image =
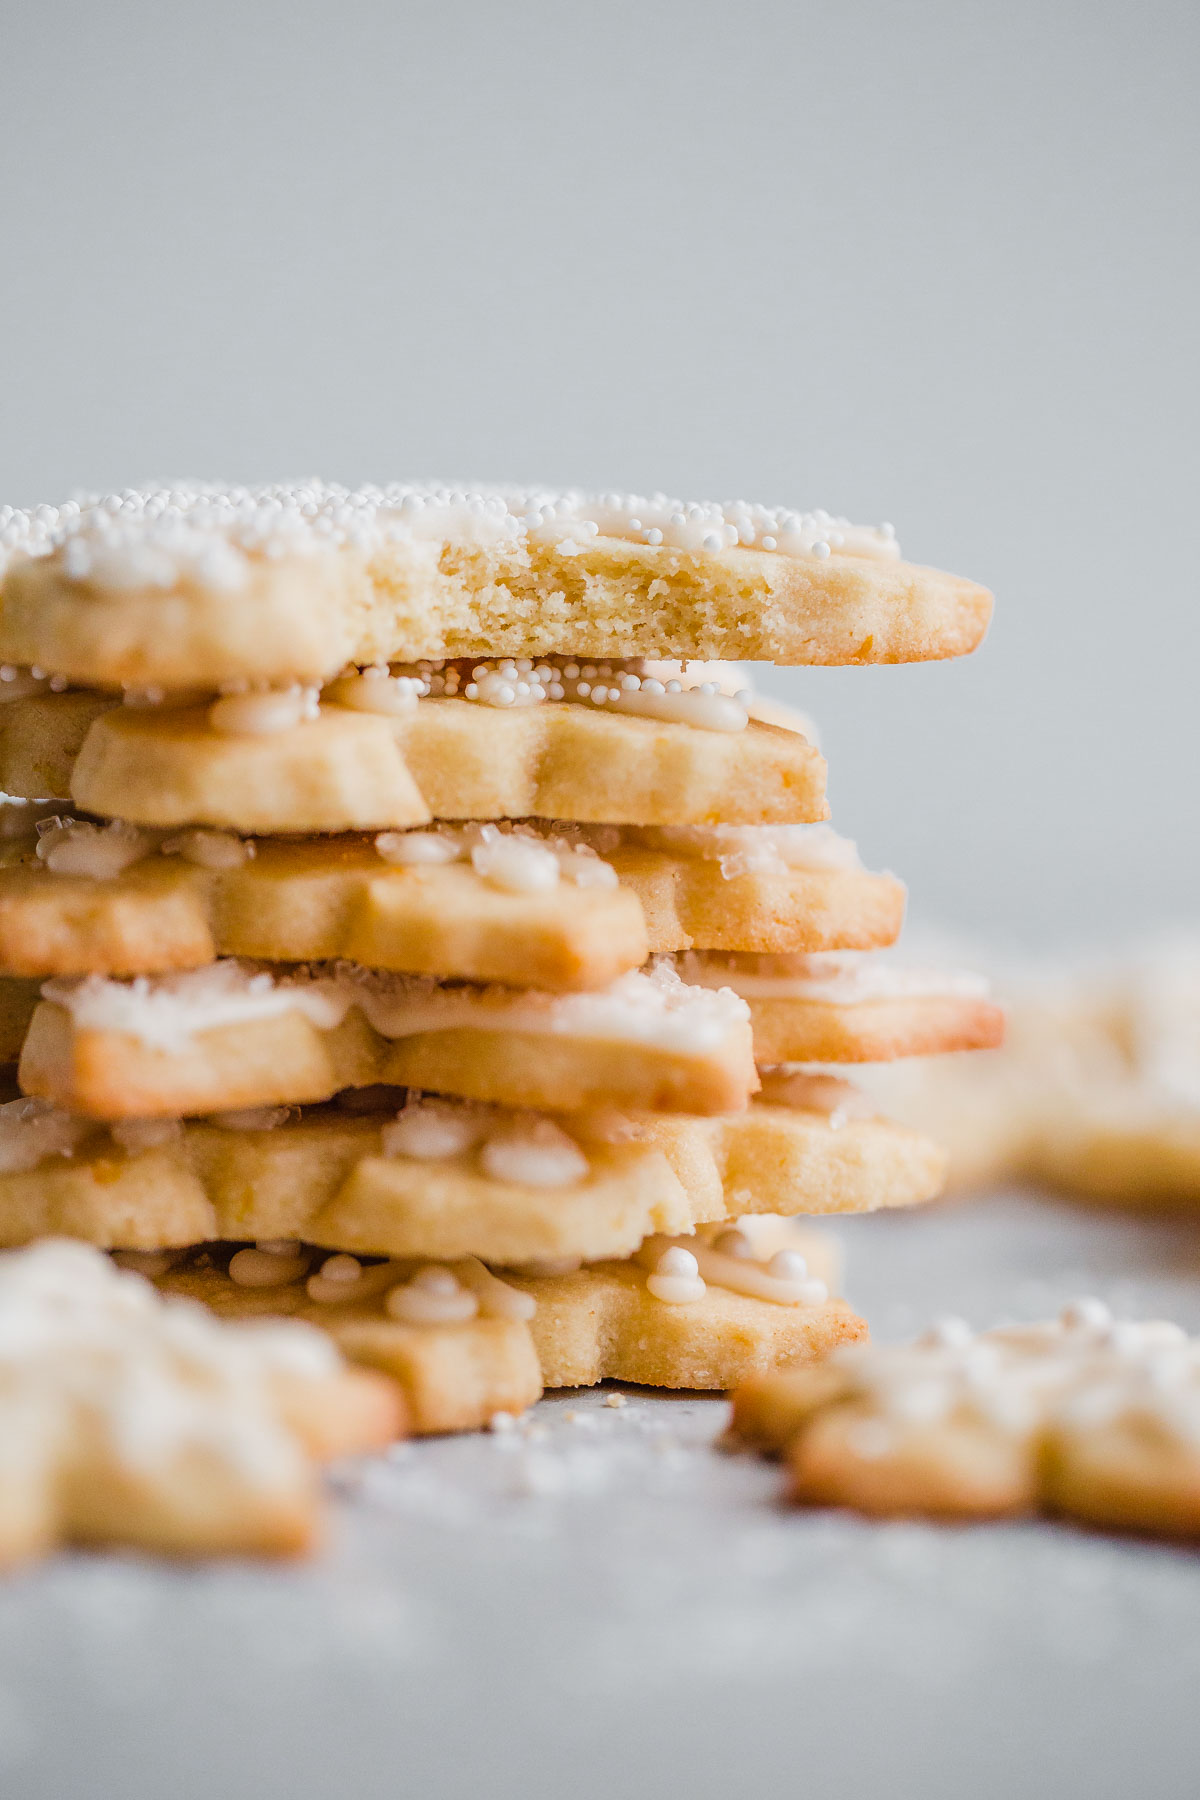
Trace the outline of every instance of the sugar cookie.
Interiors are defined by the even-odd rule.
[[[819,513],[573,492],[433,489],[397,485],[354,492],[312,481],[299,487],[150,490],[27,513],[4,509],[0,521],[11,559],[3,590],[0,655],[87,681],[186,686],[238,676],[260,681],[327,678],[347,664],[486,653],[748,658],[786,663],[899,662],[957,655],[975,648],[988,624],[991,596],[971,582],[900,562],[894,535]]]
[[[404,1431],[404,1409],[396,1387],[360,1369],[347,1369],[330,1339],[306,1327],[280,1323],[252,1330],[227,1325],[159,1295],[139,1275],[122,1271],[84,1244],[50,1241],[0,1259],[0,1417],[5,1453],[0,1464],[0,1561],[7,1564],[45,1552],[58,1544],[123,1544],[170,1554],[294,1554],[310,1548],[320,1529],[320,1507],[312,1460],[380,1446]]]
[[[458,698],[432,698],[395,717],[329,704],[287,729],[229,734],[213,729],[209,707],[125,708],[101,697],[67,693],[10,701],[0,708],[0,788],[18,798],[68,793],[82,810],[161,828],[203,825],[245,833],[339,832],[424,825],[434,818],[481,819],[530,816],[646,825],[707,822],[784,823],[824,819],[825,761],[801,734],[753,721],[732,734],[559,703],[503,711]]]
[[[275,961],[350,960],[366,966],[475,981],[503,981],[517,969],[530,985],[552,989],[597,988],[643,962],[650,952],[702,947],[745,950],[855,948],[892,941],[901,926],[905,890],[896,880],[851,866],[784,863],[776,847],[782,838],[801,855],[806,833],[826,833],[825,826],[692,828],[679,847],[656,847],[612,826],[588,828],[494,824],[315,839],[253,839],[203,830],[164,834],[121,824],[98,826],[65,818],[43,821],[37,851],[32,833],[0,843],[0,969],[11,976],[164,973],[235,956]],[[509,835],[535,846],[532,867],[505,867],[495,853]]]
[[[831,1214],[921,1203],[937,1194],[943,1155],[928,1139],[875,1118],[834,1123],[822,1112],[755,1103],[745,1112],[717,1119],[642,1113],[563,1116],[557,1120],[431,1097],[379,1096],[386,1110],[356,1116],[333,1104],[288,1117],[283,1109],[225,1115],[212,1121],[118,1121],[108,1129],[26,1097],[0,1106],[0,1245],[22,1245],[42,1235],[78,1236],[105,1248],[170,1249],[213,1238],[294,1239],[366,1254],[447,1258],[473,1254],[498,1265],[630,1255],[646,1236],[761,1212]]]
[[[778,1304],[701,1280],[697,1297],[677,1304],[658,1298],[650,1287],[655,1274],[635,1261],[616,1261],[554,1276],[514,1277],[515,1284],[535,1297],[538,1306],[530,1324],[546,1387],[592,1385],[608,1378],[655,1386],[711,1390],[731,1386],[755,1373],[818,1362],[836,1346],[866,1337],[866,1324],[841,1300],[821,1297],[799,1304]]]
[[[298,1317],[327,1329],[346,1356],[391,1374],[403,1386],[415,1432],[466,1429],[485,1423],[496,1410],[521,1411],[547,1387],[593,1385],[606,1379],[680,1388],[719,1389],[756,1372],[801,1365],[866,1334],[866,1326],[841,1300],[822,1297],[819,1284],[804,1301],[762,1299],[702,1281],[695,1297],[681,1305],[661,1300],[649,1288],[654,1273],[635,1261],[605,1262],[559,1274],[504,1274],[501,1281],[470,1261],[435,1266],[399,1262],[362,1269],[363,1297],[343,1301],[331,1292],[314,1301],[303,1279],[269,1289],[243,1286],[230,1276],[230,1247],[214,1245],[188,1257],[156,1278],[166,1291],[198,1298],[225,1317]],[[533,1304],[521,1317],[514,1316],[513,1297]]]
[[[509,988],[473,988],[337,965],[278,975],[224,961],[189,974],[121,983],[97,976],[48,982],[26,1037],[19,1066],[22,1090],[87,1116],[117,1120],[322,1100],[343,1089],[382,1083],[416,1087],[504,1104],[569,1111],[604,1104],[717,1114],[739,1108],[758,1086],[745,1003],[732,993],[688,988],[670,969],[631,973],[593,993],[559,995]]]
[[[757,1061],[769,1065],[812,1062],[884,1062],[897,1058],[993,1047],[1003,1041],[1004,1013],[986,999],[986,983],[974,977],[909,969],[876,956],[852,953],[767,956],[720,956],[695,952],[676,959],[674,966],[690,984],[732,988],[750,1004]]]
[[[794,1497],[811,1504],[846,1505],[872,1514],[923,1513],[946,1517],[991,1517],[1042,1509],[1104,1526],[1188,1537],[1200,1534],[1200,1343],[1169,1322],[1117,1322],[1098,1300],[1069,1305],[1056,1323],[1001,1328],[976,1335],[961,1320],[947,1320],[909,1346],[860,1346],[838,1351],[819,1369],[762,1377],[734,1394],[733,1431],[745,1441],[787,1455]]]

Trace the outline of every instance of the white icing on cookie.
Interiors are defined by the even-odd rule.
[[[482,1171],[496,1180],[541,1188],[560,1188],[575,1185],[586,1178],[589,1172],[589,1162],[577,1142],[549,1117],[518,1115],[489,1134],[480,1151],[479,1160]]]
[[[528,895],[552,891],[558,887],[560,878],[559,860],[551,849],[528,838],[497,833],[493,839],[477,844],[470,853],[474,870],[494,887],[509,893]]]
[[[745,1002],[726,988],[686,986],[671,966],[627,973],[602,990],[568,994],[440,982],[433,978],[366,970],[347,964],[323,965],[281,978],[228,958],[185,974],[120,981],[100,976],[57,978],[43,985],[44,997],[69,1011],[78,1029],[126,1033],[162,1050],[180,1049],[198,1032],[301,1011],[322,1031],[336,1027],[355,1006],[382,1036],[393,1039],[443,1029],[470,1028],[600,1038],[685,1054],[715,1050],[749,1019]]]
[[[292,1112],[292,1107],[280,1105],[226,1110],[208,1115],[208,1122],[228,1131],[241,1132],[265,1132],[275,1130],[284,1123]]]
[[[488,1106],[414,1094],[396,1119],[383,1127],[381,1137],[383,1154],[388,1157],[403,1156],[422,1161],[443,1161],[462,1155],[474,1148],[486,1130],[493,1112]]]
[[[909,965],[873,951],[770,955],[691,951],[672,959],[683,979],[692,985],[728,988],[747,998],[792,999],[846,1005],[879,1000],[925,997],[985,998],[990,988],[987,980],[974,974]]]
[[[402,716],[411,713],[424,692],[428,692],[428,683],[420,677],[392,675],[387,667],[368,667],[341,677],[322,690],[322,698],[354,710],[376,713],[388,716]]]
[[[36,853],[38,862],[55,873],[89,877],[98,880],[110,879],[152,853],[157,843],[156,834],[119,820],[113,820],[103,825],[59,815],[38,821]]]
[[[355,1257],[337,1255],[325,1259],[320,1269],[308,1276],[305,1286],[309,1299],[321,1304],[357,1303],[387,1293],[403,1275],[402,1267],[389,1259],[366,1267]]]
[[[1042,1423],[1082,1429],[1103,1427],[1135,1419],[1149,1423],[1178,1444],[1200,1448],[1200,1342],[1169,1321],[1117,1322],[1101,1301],[1087,1297],[1065,1307],[1058,1320],[1044,1324],[1004,1327],[976,1335],[958,1318],[941,1322],[907,1346],[849,1345],[833,1351],[832,1363],[848,1377],[854,1394],[868,1401],[884,1420],[896,1426],[937,1423],[959,1414],[976,1418],[1000,1430],[1024,1434]]]
[[[447,1161],[478,1149],[478,1170],[493,1180],[541,1188],[561,1188],[576,1185],[588,1176],[590,1164],[579,1144],[558,1123],[545,1115],[510,1111],[481,1103],[414,1094],[394,1121],[384,1126],[381,1135],[382,1153],[388,1157],[406,1156],[422,1161]]]
[[[460,1282],[474,1294],[482,1316],[524,1321],[533,1317],[536,1311],[536,1299],[523,1290],[513,1287],[498,1277],[477,1258],[469,1257],[455,1263],[455,1272]]]
[[[818,1113],[826,1117],[832,1129],[839,1129],[852,1120],[877,1117],[877,1106],[871,1098],[849,1081],[826,1070],[784,1066],[764,1073],[762,1098],[765,1102]]]
[[[691,1304],[704,1297],[706,1285],[700,1274],[698,1260],[691,1250],[681,1245],[659,1245],[655,1240],[653,1249],[642,1247],[650,1261],[650,1271],[646,1280],[647,1290],[657,1299],[669,1305]]]
[[[248,1287],[276,1287],[289,1285],[306,1274],[309,1264],[309,1256],[298,1249],[291,1253],[280,1254],[274,1247],[266,1248],[256,1246],[241,1249],[231,1258],[228,1273],[236,1285]]]
[[[209,708],[208,721],[212,730],[222,735],[235,736],[264,736],[288,731],[319,717],[319,689],[295,684],[286,688],[228,693],[217,699]]]
[[[521,821],[493,823],[439,824],[436,828],[382,832],[375,839],[377,851],[386,862],[403,867],[433,866],[468,859],[479,876],[504,892],[530,893],[551,891],[563,878],[582,888],[616,888],[619,879],[610,864],[602,861],[593,845],[569,827],[537,826]],[[612,841],[619,841],[614,829]]]
[[[728,990],[688,987],[672,968],[661,967],[649,972],[631,971],[601,990],[568,994],[551,994],[528,990],[441,983],[432,978],[399,976],[347,968],[338,974],[339,991],[360,1008],[379,1034],[390,1038],[461,1027],[608,1039],[682,1054],[715,1050],[749,1018],[745,1002]]]
[[[393,1287],[387,1295],[385,1305],[389,1316],[403,1323],[414,1325],[446,1325],[464,1322],[476,1316],[480,1309],[478,1295],[462,1285],[452,1270],[443,1266],[430,1264],[417,1271],[407,1282]]]
[[[97,975],[57,978],[43,985],[43,997],[68,1010],[77,1029],[125,1033],[156,1049],[181,1051],[197,1032],[277,1017],[299,1009],[320,1029],[331,1029],[340,1024],[353,1002],[336,978],[283,981],[266,972],[254,972],[235,960],[224,960],[184,974],[120,981]]]
[[[688,1297],[699,1298],[707,1284],[756,1299],[783,1305],[821,1306],[830,1298],[825,1281],[810,1276],[804,1257],[793,1250],[776,1251],[766,1263],[755,1259],[749,1239],[737,1230],[724,1232],[711,1244],[698,1237],[674,1238],[655,1236],[645,1240],[637,1254],[637,1260],[652,1271],[646,1285],[657,1298],[680,1304],[680,1297],[669,1283],[677,1276],[686,1276],[700,1287]]]
[[[650,848],[719,862],[723,876],[729,880],[748,874],[782,875],[791,870],[862,870],[856,845],[824,824],[759,825],[710,825],[630,828],[630,835]]]
[[[248,487],[195,484],[123,492],[29,509],[0,508],[0,556],[57,554],[65,577],[104,590],[172,588],[181,583],[236,592],[248,579],[250,559],[326,553],[347,548],[367,557],[385,545],[407,545],[432,553],[491,545],[526,550],[548,545],[564,556],[581,555],[598,536],[623,539],[651,547],[713,555],[740,545],[791,556],[848,555],[893,560],[900,554],[891,526],[861,527],[822,511],[804,512],[743,502],[683,502],[660,494],[641,496],[509,487],[460,487],[396,483],[354,490],[313,480],[294,485]]]
[[[235,833],[196,828],[179,833],[165,839],[159,848],[164,855],[179,855],[187,862],[212,870],[227,871],[242,867],[256,855],[256,845],[253,839],[240,838]]]
[[[0,1175],[29,1172],[44,1161],[54,1156],[71,1157],[97,1126],[60,1110],[50,1101],[29,1097],[22,1097],[0,1105]]]

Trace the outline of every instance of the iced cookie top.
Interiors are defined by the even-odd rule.
[[[628,972],[601,990],[557,995],[526,989],[440,982],[433,978],[369,970],[345,963],[279,975],[230,958],[179,975],[122,982],[99,976],[51,981],[43,988],[46,997],[69,1012],[80,1030],[121,1032],[162,1051],[179,1051],[198,1033],[302,1011],[319,1030],[335,1030],[352,1007],[359,1008],[379,1035],[392,1039],[442,1030],[479,1029],[614,1040],[680,1054],[715,1050],[743,1028],[749,1015],[743,1001],[728,988],[690,987],[668,966]]]
[[[248,579],[250,560],[349,548],[370,555],[391,543],[432,544],[452,550],[545,543],[569,557],[599,536],[710,554],[740,545],[786,556],[867,556],[899,561],[900,551],[892,525],[860,526],[822,510],[803,511],[742,501],[690,502],[667,497],[548,489],[396,483],[352,489],[315,481],[253,487],[194,484],[94,495],[30,509],[0,508],[0,551],[60,555],[68,578],[114,591],[145,587],[170,588],[186,578],[214,588],[240,586]]]
[[[193,484],[116,493],[21,510],[0,506],[0,564],[7,563],[0,628],[0,658],[82,680],[166,684],[327,678],[345,666],[461,655],[746,657],[796,663],[919,660],[973,649],[986,626],[991,598],[970,583],[903,564],[892,527],[858,525],[823,511],[569,490],[396,484],[355,489],[314,481],[288,486],[245,487]]]

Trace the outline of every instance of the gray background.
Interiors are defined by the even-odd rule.
[[[836,818],[872,860],[908,876],[917,915],[1034,943],[1121,934],[1193,913],[1200,843],[1190,830],[1196,640],[1198,11],[1193,4],[778,3],[408,3],[4,4],[0,41],[3,267],[0,283],[0,495],[19,503],[164,475],[522,478],[780,500],[894,521],[909,555],[985,579],[998,592],[998,620],[984,653],[967,666],[771,675],[768,684],[809,704],[825,726]]]
[[[77,4],[0,0],[0,497],[22,502],[157,476],[512,477],[780,500],[895,521],[908,552],[994,584],[999,618],[984,653],[961,667],[769,675],[825,722],[837,821],[911,881],[918,915],[1036,944],[1123,935],[1192,914],[1200,846],[1189,828],[1195,708],[1197,8],[1189,4],[519,4]],[[710,1455],[717,1403],[643,1397],[584,1431],[554,1404],[510,1454],[489,1436],[406,1450],[348,1485],[329,1554],[299,1573],[61,1558],[0,1585],[0,1791],[16,1800],[379,1797],[856,1794],[932,1800],[1195,1795],[1200,1574],[1193,1555],[1032,1524],[961,1532],[782,1514],[769,1467]],[[968,1210],[853,1222],[848,1293],[886,1338],[943,1309],[1036,1317],[1090,1287],[1130,1314],[1165,1312],[1200,1327],[1200,1259],[1188,1232],[999,1199]]]

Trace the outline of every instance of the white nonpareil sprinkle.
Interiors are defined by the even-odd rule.
[[[470,668],[470,680],[452,690],[447,684],[446,665],[425,668],[426,692],[431,695],[458,693],[469,701],[505,710],[534,707],[550,702],[564,702],[708,730],[730,732],[744,731],[749,719],[750,689],[724,692],[720,680],[679,677],[665,681],[644,673],[640,660],[588,663],[553,655],[537,665],[529,658],[484,659]]]
[[[351,489],[310,479],[302,483],[252,487],[197,483],[122,492],[26,509],[0,506],[0,565],[13,555],[58,554],[65,578],[105,589],[170,589],[182,582],[235,593],[249,581],[249,561],[349,549],[367,557],[386,546],[411,546],[413,551],[484,546],[555,549],[564,556],[584,555],[597,537],[625,539],[655,550],[716,554],[741,546],[792,556],[852,555],[893,560],[900,554],[891,525],[860,526],[822,511],[808,512],[745,502],[686,502],[664,495],[588,494],[578,490],[395,483]]]
[[[39,669],[26,669],[9,664],[0,665],[0,703],[25,699],[48,693],[64,692],[70,684],[66,677],[48,675]]]

